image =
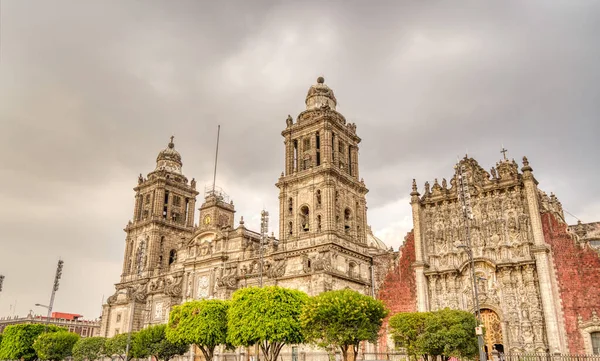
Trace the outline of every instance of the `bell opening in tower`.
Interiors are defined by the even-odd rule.
[[[293,171],[296,172],[298,171],[298,141],[296,140],[294,140],[293,145]]]
[[[301,210],[302,224],[302,229],[304,232],[308,232],[310,230],[309,219],[309,210],[308,206],[304,205],[306,206],[302,206]]]

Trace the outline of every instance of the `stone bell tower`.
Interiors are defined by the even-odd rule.
[[[320,76],[316,83],[309,88],[305,101],[306,109],[297,116],[295,123],[290,115],[286,121],[286,129],[282,132],[285,146],[285,169],[278,181],[280,207],[279,214],[280,245],[277,252],[296,273],[278,281],[281,286],[300,289],[311,295],[330,290],[348,288],[367,294],[374,294],[374,273],[372,252],[379,253],[382,249],[374,250],[371,246],[375,237],[370,233],[366,218],[366,195],[368,191],[359,175],[358,146],[361,140],[356,133],[356,125],[347,122],[344,116],[336,111],[337,102],[333,92]]]
[[[137,185],[134,189],[136,193],[133,220],[125,229],[127,233],[125,255],[121,282],[127,282],[151,276],[155,273],[160,273],[169,267],[176,259],[176,247],[178,243],[192,232],[194,224],[194,212],[197,193],[195,179],[190,182],[182,173],[182,166],[181,155],[175,149],[172,136],[167,148],[159,153],[156,162],[156,168],[144,178],[140,173]]]
[[[336,111],[337,102],[333,92],[324,82],[324,77],[319,77],[316,84],[310,87],[306,99],[306,110],[298,115],[296,123],[288,116],[286,129],[282,132],[285,146],[285,170],[277,184],[280,191],[280,239],[285,240],[309,238],[322,235],[328,238],[335,236],[359,244],[364,244],[367,238],[366,205],[365,195],[368,191],[363,181],[359,178],[358,145],[361,140],[356,133],[356,124],[347,123],[345,117]]]

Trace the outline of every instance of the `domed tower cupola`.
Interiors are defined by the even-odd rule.
[[[175,150],[173,141],[175,137],[171,136],[170,142],[168,144],[167,148],[166,148],[160,152],[156,160],[157,163],[155,171],[164,170],[178,174],[182,174],[182,163],[181,156],[179,152]]]
[[[336,110],[337,101],[332,90],[328,86],[324,84],[324,78],[320,76],[317,80],[317,84],[311,86],[308,92],[305,103],[306,103],[306,110],[310,110],[324,108],[322,107],[333,109],[331,110]]]

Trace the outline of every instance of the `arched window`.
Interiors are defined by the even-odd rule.
[[[293,199],[291,197],[288,199],[288,203],[289,213],[292,214],[293,212]]]
[[[301,223],[302,229],[305,233],[306,232],[310,230],[310,226],[309,222],[310,222],[309,214],[309,210],[308,206],[305,205],[301,207],[300,212],[301,219],[302,225]]]
[[[320,232],[321,230],[322,224],[322,220],[321,215],[318,215],[317,218],[317,231]]]
[[[288,224],[288,229],[289,235],[292,235],[293,233],[293,222],[290,221]]]
[[[173,264],[177,259],[177,254],[176,250],[172,249],[171,249],[169,253],[169,265]]]
[[[600,332],[594,332],[590,334],[591,338],[592,347],[592,351],[594,355],[600,355]]]
[[[317,208],[318,207],[320,207],[322,203],[322,201],[321,190],[317,190],[316,193]]]

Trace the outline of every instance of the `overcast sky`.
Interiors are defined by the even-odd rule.
[[[339,111],[355,124],[361,138],[360,172],[370,190],[368,219],[376,234],[396,250],[412,226],[408,196],[413,178],[419,183],[452,175],[456,157],[468,151],[487,170],[499,160],[502,143],[518,162],[526,154],[542,189],[556,193],[566,210],[586,222],[600,220],[599,123],[600,105],[600,1],[418,1],[246,1],[232,2],[194,1],[56,1],[5,0],[1,2],[0,87],[0,274],[7,276],[0,297],[0,317],[15,314],[43,313],[34,303],[48,304],[57,259],[64,258],[65,266],[54,310],[79,313],[90,319],[100,316],[101,301],[112,294],[121,271],[126,225],[133,212],[133,196],[138,174],[153,171],[157,155],[173,134],[188,178],[196,178],[200,188],[211,183],[217,125],[222,125],[218,182],[236,203],[236,224],[242,214],[250,227],[257,229],[262,207],[277,215],[278,191],[274,184],[283,169],[283,140],[280,134],[288,114],[295,116],[304,109],[305,93],[320,75],[335,92]]]

